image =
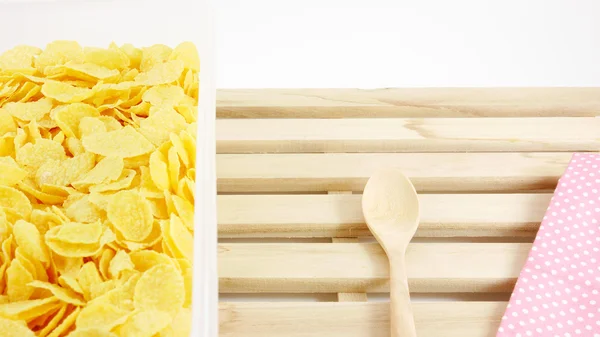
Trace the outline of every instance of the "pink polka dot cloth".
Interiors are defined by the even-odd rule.
[[[558,184],[542,222],[525,265],[521,271],[504,316],[498,330],[497,337],[525,337],[532,336],[555,337],[600,337],[600,154],[575,153],[572,158],[563,176],[559,179]]]

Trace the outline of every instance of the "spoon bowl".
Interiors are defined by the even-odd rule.
[[[370,230],[387,254],[390,264],[390,296],[391,302],[390,313],[391,337],[416,337],[416,330],[411,305],[405,263],[406,248],[414,235],[418,227],[420,214],[417,192],[409,179],[399,169],[384,169],[375,173],[368,181],[363,192],[362,201],[363,215]]]

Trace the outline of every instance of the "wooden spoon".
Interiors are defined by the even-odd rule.
[[[386,253],[390,263],[390,289],[391,307],[390,313],[391,337],[417,337],[410,299],[405,262],[405,253],[408,245],[417,230],[419,219],[419,204],[416,191],[409,179],[400,171],[396,169],[384,169],[374,174],[368,181],[365,187],[362,199],[362,206],[365,219],[369,228]]]

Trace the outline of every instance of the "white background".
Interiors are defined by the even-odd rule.
[[[217,88],[326,87],[344,87],[365,88],[431,86],[600,86],[600,0],[586,0],[342,0],[216,0],[217,21]]]

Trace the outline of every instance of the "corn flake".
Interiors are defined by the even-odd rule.
[[[115,327],[123,323],[127,320],[130,313],[127,311],[112,305],[100,302],[91,304],[82,309],[76,321],[77,330],[90,329],[102,329],[109,331]]]
[[[155,148],[152,144],[131,126],[127,126],[121,129],[109,132],[89,135],[83,138],[82,143],[86,151],[108,157],[109,156],[118,156],[124,158],[129,158],[145,154],[150,152]]]
[[[24,250],[26,254],[37,260],[46,264],[49,263],[49,255],[46,247],[42,239],[42,237],[37,227],[29,222],[22,220],[18,220],[13,227],[13,234],[18,247]]]
[[[118,231],[125,239],[133,241],[140,242],[147,238],[152,231],[153,219],[151,207],[147,200],[134,191],[120,191],[113,196],[112,200],[108,203],[107,214],[108,218]]]
[[[33,66],[34,57],[40,54],[42,50],[36,47],[24,45],[20,45],[6,51],[0,55],[0,72],[3,71],[25,73],[34,74],[35,70]]]
[[[121,50],[117,47],[113,47],[107,48],[109,49],[89,47],[84,48],[85,60],[86,63],[90,63],[110,69],[124,69],[130,66],[130,61],[126,53]]]
[[[41,91],[45,96],[56,100],[63,103],[75,103],[83,101],[89,98],[94,94],[94,90],[89,88],[73,86],[73,85],[63,82],[52,80],[47,80],[42,86]]]
[[[184,92],[182,88],[178,86],[174,85],[162,85],[158,86],[152,87],[143,93],[142,100],[151,104],[151,105],[158,106],[172,107],[181,101],[184,97]]]
[[[172,321],[172,317],[166,312],[158,310],[141,310],[143,311],[138,311],[131,315],[125,323],[117,328],[116,330],[120,336],[137,337],[150,337],[158,333],[167,327]]]
[[[34,337],[36,336],[27,326],[16,321],[0,317],[0,335],[4,337]]]
[[[68,137],[80,137],[79,129],[81,120],[87,117],[99,117],[100,114],[96,108],[90,105],[83,103],[72,103],[74,104],[62,105],[52,110],[51,117],[65,134]]]
[[[32,102],[11,102],[4,105],[4,110],[10,114],[14,117],[22,121],[26,121],[39,120],[49,113],[53,105],[51,99],[43,98],[39,100]]]
[[[134,297],[134,304],[136,309],[145,310],[161,310],[173,314],[179,311],[183,306],[185,299],[185,289],[183,277],[178,269],[171,265],[163,264],[159,264],[145,271],[137,283],[135,288]]]
[[[9,210],[13,210],[17,214],[24,219],[28,219],[33,209],[30,201],[25,194],[17,189],[10,187],[4,186],[0,186],[0,207],[4,207],[5,211]]]
[[[64,149],[61,145],[51,140],[43,139],[38,139],[33,143],[27,143],[20,147],[16,152],[16,161],[18,164],[31,172],[36,172],[47,160],[54,160],[61,161],[67,158]]]
[[[162,63],[156,64],[150,69],[146,72],[141,73],[135,77],[135,82],[145,85],[155,85],[168,84],[176,82],[182,74],[184,67],[183,61],[177,60],[172,60]]]
[[[141,50],[140,70],[145,71],[150,69],[157,64],[161,64],[168,60],[172,52],[172,48],[162,44],[156,44],[151,46],[143,48]]]
[[[36,280],[29,283],[28,285],[35,288],[45,289],[51,292],[55,297],[64,302],[75,305],[81,306],[85,305],[82,299],[74,292],[70,290],[51,283],[39,281]]]
[[[27,176],[27,172],[19,167],[19,166],[12,157],[6,156],[0,158],[0,185],[8,186],[12,186],[20,182]]]

